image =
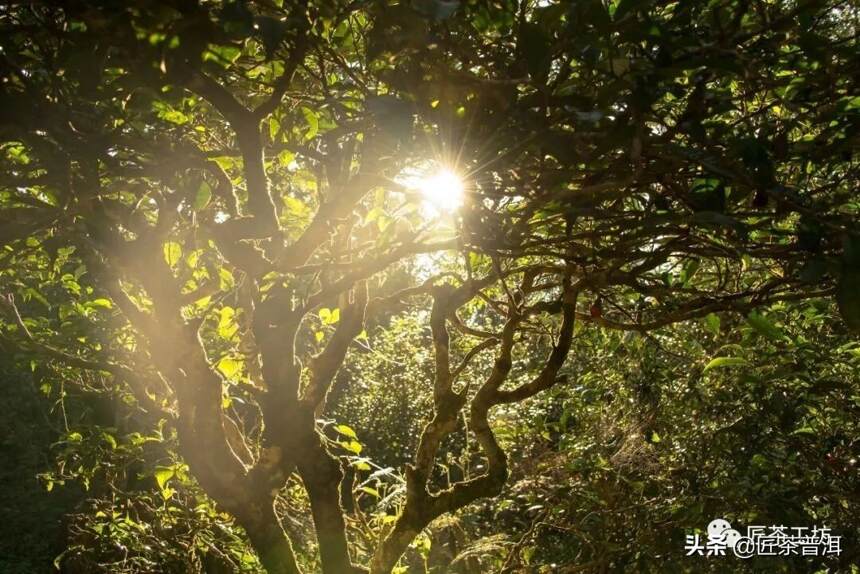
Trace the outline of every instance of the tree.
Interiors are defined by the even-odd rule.
[[[242,525],[268,572],[299,572],[296,553],[273,506],[288,477],[298,474],[310,501],[323,572],[391,572],[412,540],[436,518],[501,491],[508,474],[507,457],[493,433],[493,408],[523,401],[566,381],[561,370],[573,345],[576,323],[645,333],[721,311],[741,313],[757,331],[777,337],[766,310],[772,303],[835,295],[846,324],[856,329],[860,321],[855,291],[860,281],[860,243],[855,232],[858,124],[856,10],[848,3],[686,2],[655,6],[639,1],[566,3],[460,2],[369,3],[193,2],[14,4],[1,12],[2,211],[4,342],[41,359],[107,374],[154,420],[164,419],[178,434],[182,456],[205,492]],[[432,337],[432,419],[423,427],[398,513],[365,558],[349,539],[339,491],[344,472],[322,419],[334,378],[367,323],[389,317],[406,303],[425,306]],[[440,487],[433,478],[439,449],[466,414],[468,440],[478,444],[484,469]],[[409,177],[441,165],[460,174],[467,190],[458,209],[426,208]],[[552,341],[532,380],[507,386],[522,344],[543,337]],[[421,183],[430,194],[458,184],[450,174]],[[459,383],[475,362],[474,385]]]

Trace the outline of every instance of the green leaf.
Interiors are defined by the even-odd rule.
[[[219,275],[220,283],[219,287],[221,291],[228,291],[232,289],[235,285],[235,280],[233,276],[231,271],[224,267],[220,267],[218,271],[219,271]]]
[[[352,439],[357,439],[357,435],[353,429],[347,425],[339,424],[334,427],[337,432]]]
[[[284,150],[277,155],[279,164],[283,167],[289,167],[291,163],[295,160],[296,154],[288,150]]]
[[[212,196],[212,191],[207,181],[202,181],[196,193],[192,207],[196,211],[203,210],[209,203]]]
[[[785,337],[781,330],[776,327],[773,323],[763,316],[755,312],[750,312],[747,317],[747,321],[755,330],[769,339],[774,340],[778,340]]]
[[[24,165],[30,164],[30,159],[27,154],[26,149],[23,145],[19,144],[15,144],[8,146],[5,150],[11,159],[15,162]]]
[[[843,99],[841,103],[843,104],[843,110],[846,111],[852,111],[850,110],[860,109],[860,96],[856,96],[852,97],[848,97]]]
[[[164,490],[166,484],[170,479],[174,477],[175,473],[174,468],[170,467],[159,467],[155,470],[154,475],[155,479],[160,489]]]
[[[718,357],[711,360],[705,367],[703,372],[707,372],[715,368],[719,368],[737,366],[744,366],[749,364],[745,359],[736,357]]]
[[[688,262],[684,267],[680,275],[680,280],[683,285],[687,285],[698,270],[700,266],[699,261],[694,259]]]
[[[280,130],[280,125],[278,121],[274,117],[270,117],[268,121],[270,139],[275,142]]]
[[[185,258],[185,261],[189,268],[196,268],[199,261],[199,257],[203,254],[203,250],[199,249],[196,249],[187,254]]]
[[[704,321],[706,330],[716,336],[720,334],[721,321],[719,316],[713,313],[711,313],[704,317]]]
[[[116,439],[110,434],[106,432],[105,431],[102,435],[103,439],[107,442],[111,449],[116,449],[118,445]]]
[[[238,59],[241,54],[242,50],[237,47],[229,45],[223,45],[209,44],[206,51],[203,54],[203,62],[212,61],[226,68],[233,64]]]
[[[228,356],[221,359],[217,365],[217,369],[228,379],[230,379],[240,372],[243,366],[243,362]]]
[[[304,136],[304,140],[311,140],[316,136],[319,130],[319,119],[317,114],[313,111],[306,107],[302,107],[301,110],[308,125],[308,130]]]
[[[366,214],[364,222],[369,223],[378,219],[385,213],[383,208],[379,207],[374,207]]]
[[[284,215],[289,217],[289,223],[300,226],[309,221],[312,216],[312,209],[308,204],[296,198],[289,196],[284,196],[283,201],[285,208]]]
[[[229,340],[233,337],[238,330],[239,326],[235,321],[235,311],[232,307],[226,306],[219,311],[219,322],[217,330],[220,337],[224,339]]]
[[[360,490],[377,498],[381,498],[381,496],[377,489],[367,486],[361,486]]]
[[[361,444],[353,439],[349,441],[340,441],[339,444],[345,449],[356,454],[360,454],[363,448]]]
[[[39,302],[47,308],[51,310],[52,306],[48,300],[38,291],[29,287],[26,291],[26,294],[34,299]]]
[[[151,104],[158,118],[177,125],[182,125],[188,122],[191,119],[186,114],[164,102],[156,100]]]
[[[163,249],[164,257],[169,266],[173,267],[182,259],[182,248],[180,244],[175,242],[169,241],[164,244]]]
[[[338,322],[340,318],[340,312],[338,307],[332,310],[327,308],[322,308],[319,312],[319,316],[324,326],[334,324]]]

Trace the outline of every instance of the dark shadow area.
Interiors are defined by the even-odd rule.
[[[36,476],[49,467],[51,444],[57,439],[57,432],[51,420],[50,407],[34,385],[28,373],[15,373],[3,367],[0,371],[0,388],[7,399],[7,406],[0,411],[0,501],[0,571],[4,574],[32,574],[55,571],[53,560],[65,548],[65,536],[63,518],[82,499],[83,495],[77,485],[57,486],[49,495]]]

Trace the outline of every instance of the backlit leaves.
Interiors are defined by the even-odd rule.
[[[323,325],[331,325],[337,323],[340,319],[340,310],[337,308],[333,309],[323,308],[319,310],[319,316],[321,321]]]
[[[182,258],[182,247],[179,243],[172,241],[164,242],[163,251],[164,259],[170,267],[174,267],[179,263]]]
[[[244,363],[240,360],[230,356],[226,356],[219,360],[217,364],[217,369],[223,374],[226,379],[234,379],[237,375],[241,373]]]
[[[193,209],[200,211],[207,207],[212,197],[212,189],[206,181],[202,181],[195,195],[193,203]]]

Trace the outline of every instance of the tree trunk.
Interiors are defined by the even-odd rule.
[[[257,553],[265,569],[268,574],[302,574],[296,561],[294,550],[274,511],[273,507],[267,506],[263,512],[252,519],[240,520],[240,522],[248,522],[244,526],[252,546]]]
[[[338,460],[326,450],[319,435],[315,432],[306,440],[310,443],[297,462],[299,472],[309,496],[319,548],[323,574],[350,574],[367,571],[351,564],[343,510],[340,504],[340,487],[344,476]]]
[[[409,510],[405,510],[396,523],[392,532],[383,540],[372,558],[370,566],[370,574],[389,574],[397,563],[410,544],[420,532],[423,527],[429,521],[417,516],[413,516]]]

